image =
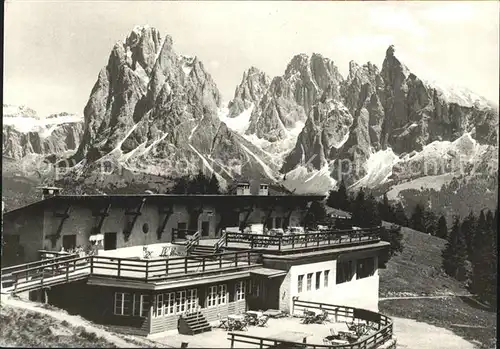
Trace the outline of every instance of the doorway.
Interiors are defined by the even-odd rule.
[[[113,250],[117,248],[117,233],[115,232],[108,232],[104,234],[104,250]]]
[[[186,237],[187,223],[183,222],[179,222],[177,225],[177,234],[176,238],[179,239],[186,239]]]
[[[210,222],[206,221],[203,221],[201,225],[201,236],[206,237],[210,236],[209,235],[209,230]]]
[[[74,234],[70,235],[63,235],[62,242],[63,247],[65,251],[71,250],[76,248],[76,235]]]

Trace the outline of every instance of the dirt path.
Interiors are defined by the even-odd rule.
[[[1,300],[2,304],[25,309],[51,316],[60,321],[66,321],[71,325],[76,327],[83,326],[86,330],[86,331],[95,333],[97,336],[105,338],[108,341],[115,344],[119,348],[129,347],[136,348],[140,346],[124,340],[118,336],[93,325],[79,316],[70,315],[62,311],[56,311],[42,308],[39,303],[32,302],[14,299],[9,296],[2,295]]]
[[[417,348],[436,349],[473,349],[477,347],[475,345],[460,337],[448,330],[421,322],[409,319],[394,317],[392,317],[394,324],[394,333],[397,339],[397,349],[413,349]]]
[[[438,299],[442,298],[461,297],[471,297],[471,295],[467,294],[465,295],[446,295],[426,296],[402,296],[379,298],[379,301],[390,300],[399,300],[418,299]]]

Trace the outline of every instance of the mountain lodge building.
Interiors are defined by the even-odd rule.
[[[63,195],[55,188],[44,188],[44,199],[28,206],[5,213],[3,217],[2,292],[26,293],[89,319],[129,333],[145,335],[178,329],[184,333],[196,333],[221,316],[259,309],[275,309],[292,314],[295,300],[314,301],[318,299],[332,303],[378,311],[378,259],[387,252],[389,244],[381,240],[378,229],[312,231],[297,234],[269,235],[267,229],[302,227],[310,204],[325,199],[321,196],[269,195],[269,185],[263,184],[238,183],[235,195]],[[63,254],[61,250],[70,251],[78,247],[91,248],[93,252],[89,255]],[[195,312],[205,325],[192,326],[187,319]],[[245,229],[260,224],[262,232]]]

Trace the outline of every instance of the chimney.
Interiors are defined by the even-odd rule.
[[[268,184],[265,184],[261,183],[259,187],[259,196],[268,196],[269,194],[269,188]]]
[[[61,190],[61,188],[53,187],[40,187],[39,189],[43,190],[42,191],[42,200],[44,200],[60,194]]]

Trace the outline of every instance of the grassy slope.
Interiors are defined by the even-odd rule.
[[[389,262],[386,269],[380,270],[380,297],[387,297],[407,293],[417,295],[442,295],[450,293],[457,294],[467,294],[465,287],[456,280],[449,277],[442,271],[441,264],[441,252],[445,245],[446,241],[442,239],[413,230],[409,228],[402,227],[403,239],[403,252],[399,255],[393,257]]]
[[[404,252],[390,260],[386,269],[380,270],[380,297],[415,295],[443,295],[451,293],[461,295],[468,294],[466,286],[446,275],[441,271],[441,251],[444,247],[446,241],[408,228],[402,228],[403,236]],[[454,298],[386,300],[379,302],[379,308],[381,312],[390,316],[409,318],[448,329],[467,340],[482,343],[482,348],[493,348],[496,341],[496,312],[488,310],[466,297],[452,297]]]
[[[115,345],[102,338],[97,337],[95,333],[88,332],[82,327],[75,327],[70,325],[64,321],[59,321],[48,315],[42,314],[28,310],[6,306],[2,306],[0,310],[0,347],[59,347],[116,348]]]

